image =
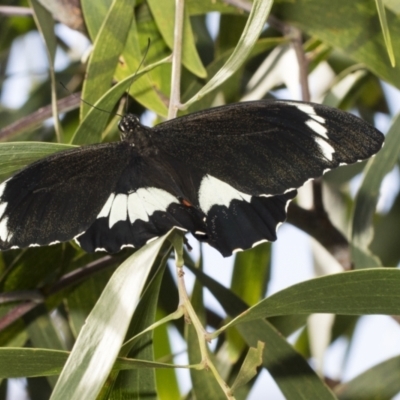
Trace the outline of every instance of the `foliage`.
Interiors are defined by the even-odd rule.
[[[306,211],[299,202],[290,206],[288,220],[323,245],[314,251],[316,257],[324,253],[324,275],[289,287],[271,296],[265,296],[271,277],[271,244],[264,244],[236,256],[230,288],[222,286],[203,271],[202,258],[195,260],[182,249],[182,238],[175,231],[135,252],[126,249],[116,256],[86,254],[73,243],[1,253],[0,260],[0,400],[5,399],[7,378],[26,376],[31,399],[51,399],[182,398],[246,398],[265,367],[287,399],[389,399],[400,391],[400,356],[382,362],[348,382],[333,381],[311,368],[308,360],[322,357],[315,349],[310,315],[318,313],[334,314],[329,329],[317,331],[325,338],[327,348],[344,336],[352,347],[354,328],[360,315],[375,314],[400,315],[399,287],[400,283],[398,234],[400,225],[398,187],[394,187],[395,200],[385,215],[375,212],[382,180],[398,164],[400,119],[393,117],[383,150],[369,162],[332,171],[323,178],[324,211],[320,184],[314,185],[314,207]],[[27,101],[15,110],[0,104],[0,180],[41,157],[71,146],[118,140],[115,113],[130,111],[142,116],[147,108],[155,113],[158,121],[167,116],[171,89],[171,53],[174,46],[175,0],[138,0],[133,8],[131,0],[81,0],[81,9],[73,2],[31,0],[27,16],[19,16],[7,9],[0,22],[1,89],[6,91],[12,45],[37,29],[45,41],[50,68],[44,79],[34,81]],[[308,73],[329,68],[333,76],[322,82],[315,99],[329,105],[357,112],[372,123],[377,113],[389,114],[382,82],[400,89],[400,14],[393,1],[329,0],[264,1],[186,0],[183,17],[182,74],[179,84],[181,96],[180,114],[236,101],[272,97],[289,84],[293,69],[286,70],[294,48],[306,58],[298,57],[300,71]],[[88,62],[70,58],[66,68],[54,71],[56,49],[68,52],[69,46],[53,28],[58,20],[85,34],[93,44]],[[174,266],[171,249],[175,248],[175,262],[192,271],[196,279],[189,303],[181,276],[175,281],[167,264]],[[171,326],[185,340],[189,366],[173,364]],[[225,319],[205,305],[202,288],[208,288],[229,316]],[[189,393],[180,393],[175,368],[189,368],[192,385]],[[220,12],[219,30],[214,40],[206,25],[207,13]],[[360,173],[364,179],[354,199],[349,193],[349,181]],[[60,122],[44,123],[53,112],[60,114]],[[297,330],[300,334],[293,345],[285,339]],[[151,43],[142,68],[137,71],[150,38]],[[57,82],[62,81],[71,92],[82,91],[78,96],[66,92]],[[6,5],[27,6],[25,1],[13,0]],[[213,352],[207,347],[207,340],[217,342]],[[129,89],[130,98],[126,107],[124,93]],[[95,106],[80,102],[79,96]],[[294,243],[285,244],[291,252]]]

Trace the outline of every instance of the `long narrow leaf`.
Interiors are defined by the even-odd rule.
[[[379,193],[379,189],[386,174],[391,171],[396,164],[398,160],[400,149],[400,113],[395,119],[389,131],[386,136],[385,144],[383,148],[374,158],[369,161],[362,184],[356,196],[353,220],[352,233],[352,241],[354,246],[362,251],[367,251],[369,245],[373,236],[373,229],[372,224]],[[361,259],[356,252],[352,252],[356,267],[360,267],[364,266]]]
[[[264,26],[273,2],[272,0],[255,0],[245,28],[239,41],[237,46],[232,54],[225,64],[201,90],[184,104],[184,108],[189,107],[194,102],[198,100],[221,84],[236,72],[240,68],[247,58],[258,38]]]
[[[396,64],[395,58],[392,45],[390,33],[388,24],[386,16],[385,6],[383,0],[376,0],[376,4],[379,18],[387,50],[392,67],[394,67]]]
[[[62,372],[52,395],[51,400],[67,399],[95,399],[103,386],[112,368],[126,334],[130,321],[139,301],[141,292],[150,270],[163,244],[171,234],[167,234],[139,250],[129,258],[116,270],[87,320],[86,324],[82,329],[71,354]]]

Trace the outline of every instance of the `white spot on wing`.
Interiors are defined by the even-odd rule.
[[[285,103],[292,106],[293,106],[297,108],[301,111],[305,113],[315,120],[321,123],[325,123],[325,118],[321,117],[322,116],[317,115],[313,106],[309,104],[292,102],[289,101]]]
[[[52,242],[51,242],[48,244],[49,246],[58,244],[61,242],[57,240]]]
[[[8,204],[9,203],[4,202],[6,203],[0,203],[0,219],[1,219]]]
[[[239,253],[237,252],[241,252],[245,251],[241,248],[237,248],[237,249],[232,250],[232,254]]]
[[[8,181],[4,182],[0,185],[0,199],[1,197],[4,192],[6,186],[6,182]]]
[[[310,119],[306,121],[306,125],[310,128],[316,133],[322,136],[327,139],[329,139],[327,135],[328,130],[322,125],[318,122],[312,119]]]
[[[333,159],[333,154],[335,151],[333,147],[325,140],[324,139],[319,137],[315,137],[314,139],[315,141],[319,146],[323,154],[328,160],[332,161]]]
[[[237,199],[238,200],[250,202],[252,196],[241,192],[235,189],[228,184],[214,177],[209,175],[205,175],[201,182],[199,193],[199,203],[201,208],[203,212],[208,213],[212,206],[217,205],[222,205],[228,207],[233,199]]]
[[[127,210],[128,196],[125,194],[119,193],[121,194],[116,195],[114,201],[113,201],[109,219],[109,228],[113,228],[111,227],[116,223],[120,221],[125,221],[127,218]]]
[[[125,244],[123,245],[122,245],[120,249],[123,250],[121,249],[128,248],[134,248],[136,247],[132,244]]]
[[[115,195],[116,194],[112,193],[107,200],[102,209],[98,215],[97,218],[106,217],[108,217],[109,213],[110,213],[111,207],[113,203]],[[80,235],[76,236],[77,237]]]
[[[252,248],[253,248],[260,244],[268,242],[268,240],[264,239],[261,240],[256,242],[252,244]]]
[[[4,218],[0,223],[0,240],[3,240],[1,241],[6,242],[7,238],[9,234],[7,227],[8,218]]]
[[[132,224],[138,219],[147,222],[152,214],[157,211],[166,211],[169,205],[173,203],[179,204],[178,199],[174,196],[166,191],[158,188],[140,188],[135,192],[130,194],[128,200],[128,212],[129,218]]]

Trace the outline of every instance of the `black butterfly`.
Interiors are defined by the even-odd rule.
[[[369,158],[382,147],[384,137],[379,131],[353,115],[317,104],[287,101],[257,101],[213,108],[168,121],[151,128],[141,125],[137,117],[129,114],[122,118],[119,125],[122,140],[118,142],[87,146],[54,154],[30,165],[0,185],[0,250],[47,245],[74,239],[87,252],[102,250],[115,253],[126,246],[140,247],[175,227],[190,232],[197,238],[210,244],[226,256],[236,251],[250,248],[261,242],[276,240],[276,229],[285,219],[288,202],[296,195],[296,189],[310,179],[318,177],[328,170]]]

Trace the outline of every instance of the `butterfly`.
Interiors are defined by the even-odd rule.
[[[305,182],[341,165],[367,159],[379,151],[384,141],[383,134],[367,123],[351,114],[318,104],[290,101],[272,101],[262,100],[212,108],[167,121],[150,128],[142,125],[136,115],[128,114],[120,120],[121,142],[90,145],[53,154],[26,167],[0,185],[0,250],[49,245],[74,239],[86,252],[103,251],[114,253],[125,247],[141,247],[175,227],[213,246],[225,256],[253,247],[262,242],[276,240],[277,227],[286,219],[286,206]]]

